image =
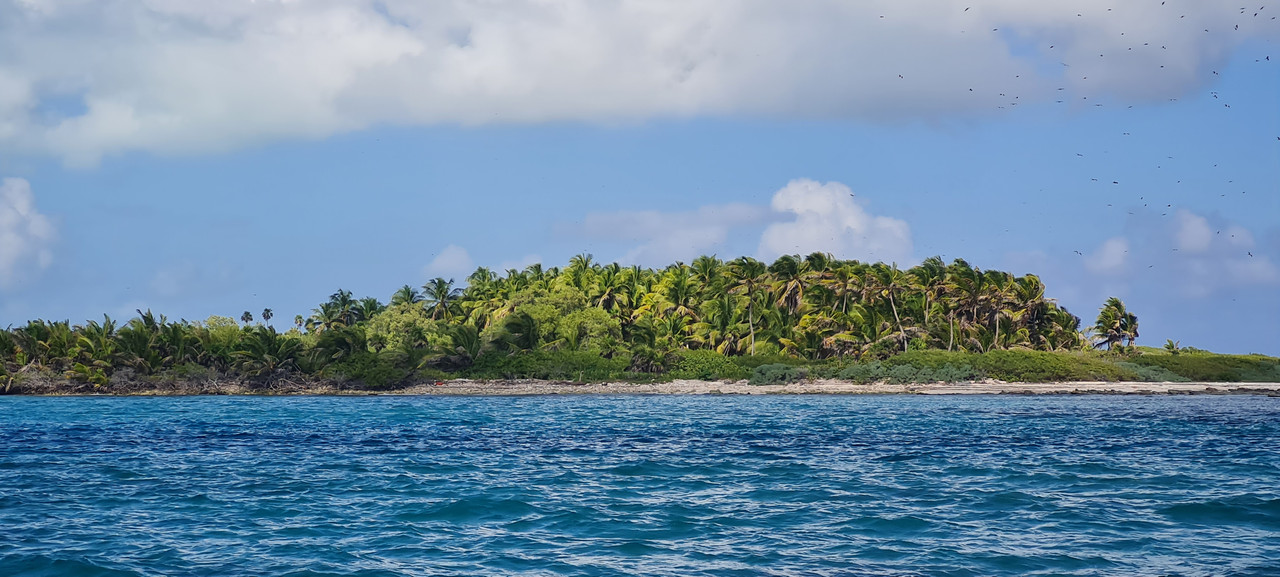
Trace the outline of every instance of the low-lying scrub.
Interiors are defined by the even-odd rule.
[[[863,384],[879,382],[886,382],[898,384],[913,383],[929,383],[942,382],[949,383],[971,381],[979,379],[981,375],[969,364],[930,366],[917,366],[910,364],[892,364],[885,362],[875,361],[870,363],[850,366],[839,373],[840,379]]]
[[[739,380],[748,378],[751,374],[751,370],[730,357],[725,356],[715,351],[703,350],[685,350],[675,354],[668,376],[675,379],[728,380]]]
[[[537,379],[582,382],[599,382],[625,380],[638,376],[627,371],[631,359],[626,356],[605,358],[596,353],[587,351],[527,351],[514,354],[487,354],[479,357],[473,365],[458,374],[463,377],[478,379]]]
[[[1280,359],[1258,355],[1223,355],[1197,352],[1193,354],[1163,355],[1141,355],[1130,360],[1133,364],[1149,367],[1158,367],[1193,381],[1220,382],[1280,382]]]
[[[1137,380],[1144,382],[1188,382],[1192,380],[1182,376],[1160,366],[1139,364],[1138,363],[1121,361],[1116,363],[1118,366],[1130,371],[1138,376]]]
[[[748,384],[755,385],[770,385],[787,384],[804,380],[808,375],[808,370],[804,367],[800,367],[787,364],[777,363],[757,366],[752,373]]]

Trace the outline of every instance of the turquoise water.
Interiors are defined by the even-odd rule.
[[[1280,399],[1261,397],[601,397],[453,398],[0,398],[0,575],[725,575],[1280,575]]]

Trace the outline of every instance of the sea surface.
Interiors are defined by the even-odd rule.
[[[0,397],[0,576],[91,576],[739,575],[1280,575],[1280,397],[1144,397],[690,396],[396,397],[366,398],[305,397],[51,398]]]

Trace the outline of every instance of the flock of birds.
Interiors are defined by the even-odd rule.
[[[1266,18],[1265,13],[1266,5],[1251,9],[1243,6],[1239,10],[1239,16],[1252,19],[1261,17]],[[1002,92],[996,91],[997,96],[1006,99],[996,107],[1003,110],[1006,106],[1017,106],[1020,101],[1020,96]],[[1167,203],[1159,215],[1166,218],[1172,213],[1173,203]],[[1122,183],[1118,180],[1101,179],[1092,176],[1091,182],[1103,182],[1110,180],[1111,185],[1118,186]],[[1255,59],[1256,63],[1266,64],[1272,60],[1270,54]],[[1147,201],[1144,196],[1138,196],[1138,201],[1142,203],[1142,208],[1150,208],[1151,202]],[[1210,91],[1209,95],[1216,100],[1222,100],[1222,95],[1217,91]],[[1240,23],[1234,23],[1231,31],[1236,32],[1240,31]],[[1079,250],[1073,250],[1074,254],[1084,258],[1085,253]],[[1061,60],[1060,65],[1065,68],[1070,68],[1071,64]],[[1217,70],[1210,70],[1211,76],[1216,77],[1221,76]],[[1160,50],[1168,50],[1168,40],[1165,44],[1160,44]],[[1058,104],[1064,104],[1068,101],[1064,98],[1054,100]],[[1047,50],[1053,50],[1057,49],[1057,44],[1049,44]],[[1127,51],[1131,51],[1140,45],[1135,42],[1133,46],[1127,47]],[[1226,102],[1222,102],[1224,109],[1231,109],[1231,104]],[[1093,106],[1099,108],[1104,107],[1104,103],[1094,102]],[[1141,47],[1151,47],[1151,42],[1141,42]],[[1251,251],[1244,251],[1248,258],[1255,257]],[[1056,88],[1058,92],[1066,92],[1066,86]],[[1081,95],[1081,101],[1089,100],[1089,95]],[[1088,80],[1088,75],[1081,75],[1081,82]],[[1099,58],[1107,57],[1106,52],[1097,54]],[[1086,154],[1077,152],[1076,157],[1084,158]],[[1180,14],[1177,19],[1186,19],[1186,14]],[[1122,136],[1131,136],[1131,132],[1122,132]],[[1128,210],[1127,215],[1135,215],[1134,210]],[[1270,16],[1269,21],[1277,20],[1277,16]],[[1213,32],[1208,28],[1203,28],[1204,33]],[[1225,185],[1231,185],[1235,181],[1227,180]],[[898,79],[905,79],[904,74],[898,74]],[[1166,156],[1166,160],[1174,160],[1174,156]],[[1114,208],[1114,203],[1107,203],[1107,207]],[[966,7],[963,12],[969,12],[972,7]],[[1084,13],[1077,13],[1076,17],[1084,17]],[[993,28],[991,32],[998,32],[1000,28]],[[975,88],[968,88],[968,92],[975,92]],[[1172,102],[1176,102],[1178,98],[1168,98]],[[1220,197],[1226,197],[1227,193],[1220,193]],[[1223,230],[1219,230],[1215,233],[1220,236]],[[1165,6],[1167,1],[1162,1],[1160,6]],[[1164,69],[1166,65],[1160,64],[1159,68]],[[1155,268],[1154,263],[1146,268]],[[1163,165],[1157,165],[1156,169],[1161,169]],[[1015,79],[1019,79],[1021,75],[1015,75]],[[1243,189],[1241,195],[1248,194]],[[1213,164],[1214,169],[1219,165]],[[1280,142],[1280,135],[1276,138]],[[1171,250],[1176,253],[1177,248]],[[1113,10],[1108,8],[1107,13]],[[1126,34],[1121,32],[1121,37]],[[1183,182],[1178,180],[1178,185]],[[1134,108],[1130,104],[1129,109]],[[881,19],[885,18],[882,14]]]

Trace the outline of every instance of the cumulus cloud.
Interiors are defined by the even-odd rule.
[[[1125,237],[1114,237],[1103,242],[1098,249],[1085,258],[1085,267],[1095,273],[1112,275],[1126,272],[1129,261],[1130,243]]]
[[[528,254],[518,259],[505,261],[501,262],[495,271],[499,274],[505,274],[506,271],[514,269],[518,271],[522,270],[531,265],[541,263],[543,259],[538,254]]]
[[[17,178],[5,178],[0,183],[0,288],[11,286],[24,271],[31,269],[44,269],[52,262],[52,243],[55,237],[55,228],[47,217],[36,210],[34,197],[29,184],[26,180]]]
[[[619,242],[640,243],[620,258],[618,262],[651,265],[667,264],[676,261],[688,261],[700,255],[711,253],[725,242],[733,229],[765,222],[769,218],[768,211],[762,207],[743,204],[704,206],[694,211],[667,213],[656,211],[626,211],[589,214],[575,231],[589,239]]]
[[[793,220],[773,224],[766,228],[761,238],[759,252],[763,258],[774,258],[783,254],[818,252],[828,252],[840,258],[904,263],[912,256],[913,248],[909,225],[904,221],[884,216],[872,216],[857,202],[853,192],[845,185],[834,182],[824,184],[799,178],[774,194],[771,204],[773,211],[794,216]]]
[[[430,277],[440,277],[461,279],[474,271],[476,265],[466,249],[456,245],[448,245],[438,253],[435,257],[424,269],[424,273]]]
[[[270,139],[319,137],[378,124],[409,124],[574,121],[605,122],[701,115],[746,115],[860,118],[881,121],[995,113],[998,108],[1064,96],[1158,99],[1175,96],[1205,83],[1239,43],[1280,37],[1280,21],[1243,14],[1224,1],[1168,2],[977,0],[738,2],[723,0],[512,0],[474,1],[352,0],[179,2],[172,0],[0,0],[0,149],[45,151],[75,163],[94,163],[101,155],[134,150],[165,152],[216,150]]]
[[[1180,250],[1192,254],[1202,254],[1208,250],[1212,242],[1214,236],[1206,219],[1187,210],[1179,210],[1176,214],[1177,227],[1174,234],[1177,246]]]
[[[1180,209],[1169,224],[1144,223],[1137,226],[1128,235],[1107,239],[1094,251],[1085,257],[1084,264],[1086,270],[1100,277],[1123,277],[1138,280],[1137,272],[1147,281],[1153,282],[1180,296],[1195,298],[1206,297],[1223,290],[1256,287],[1280,286],[1280,270],[1268,248],[1257,243],[1253,232],[1239,225]],[[1130,237],[1142,241],[1133,242]]]

